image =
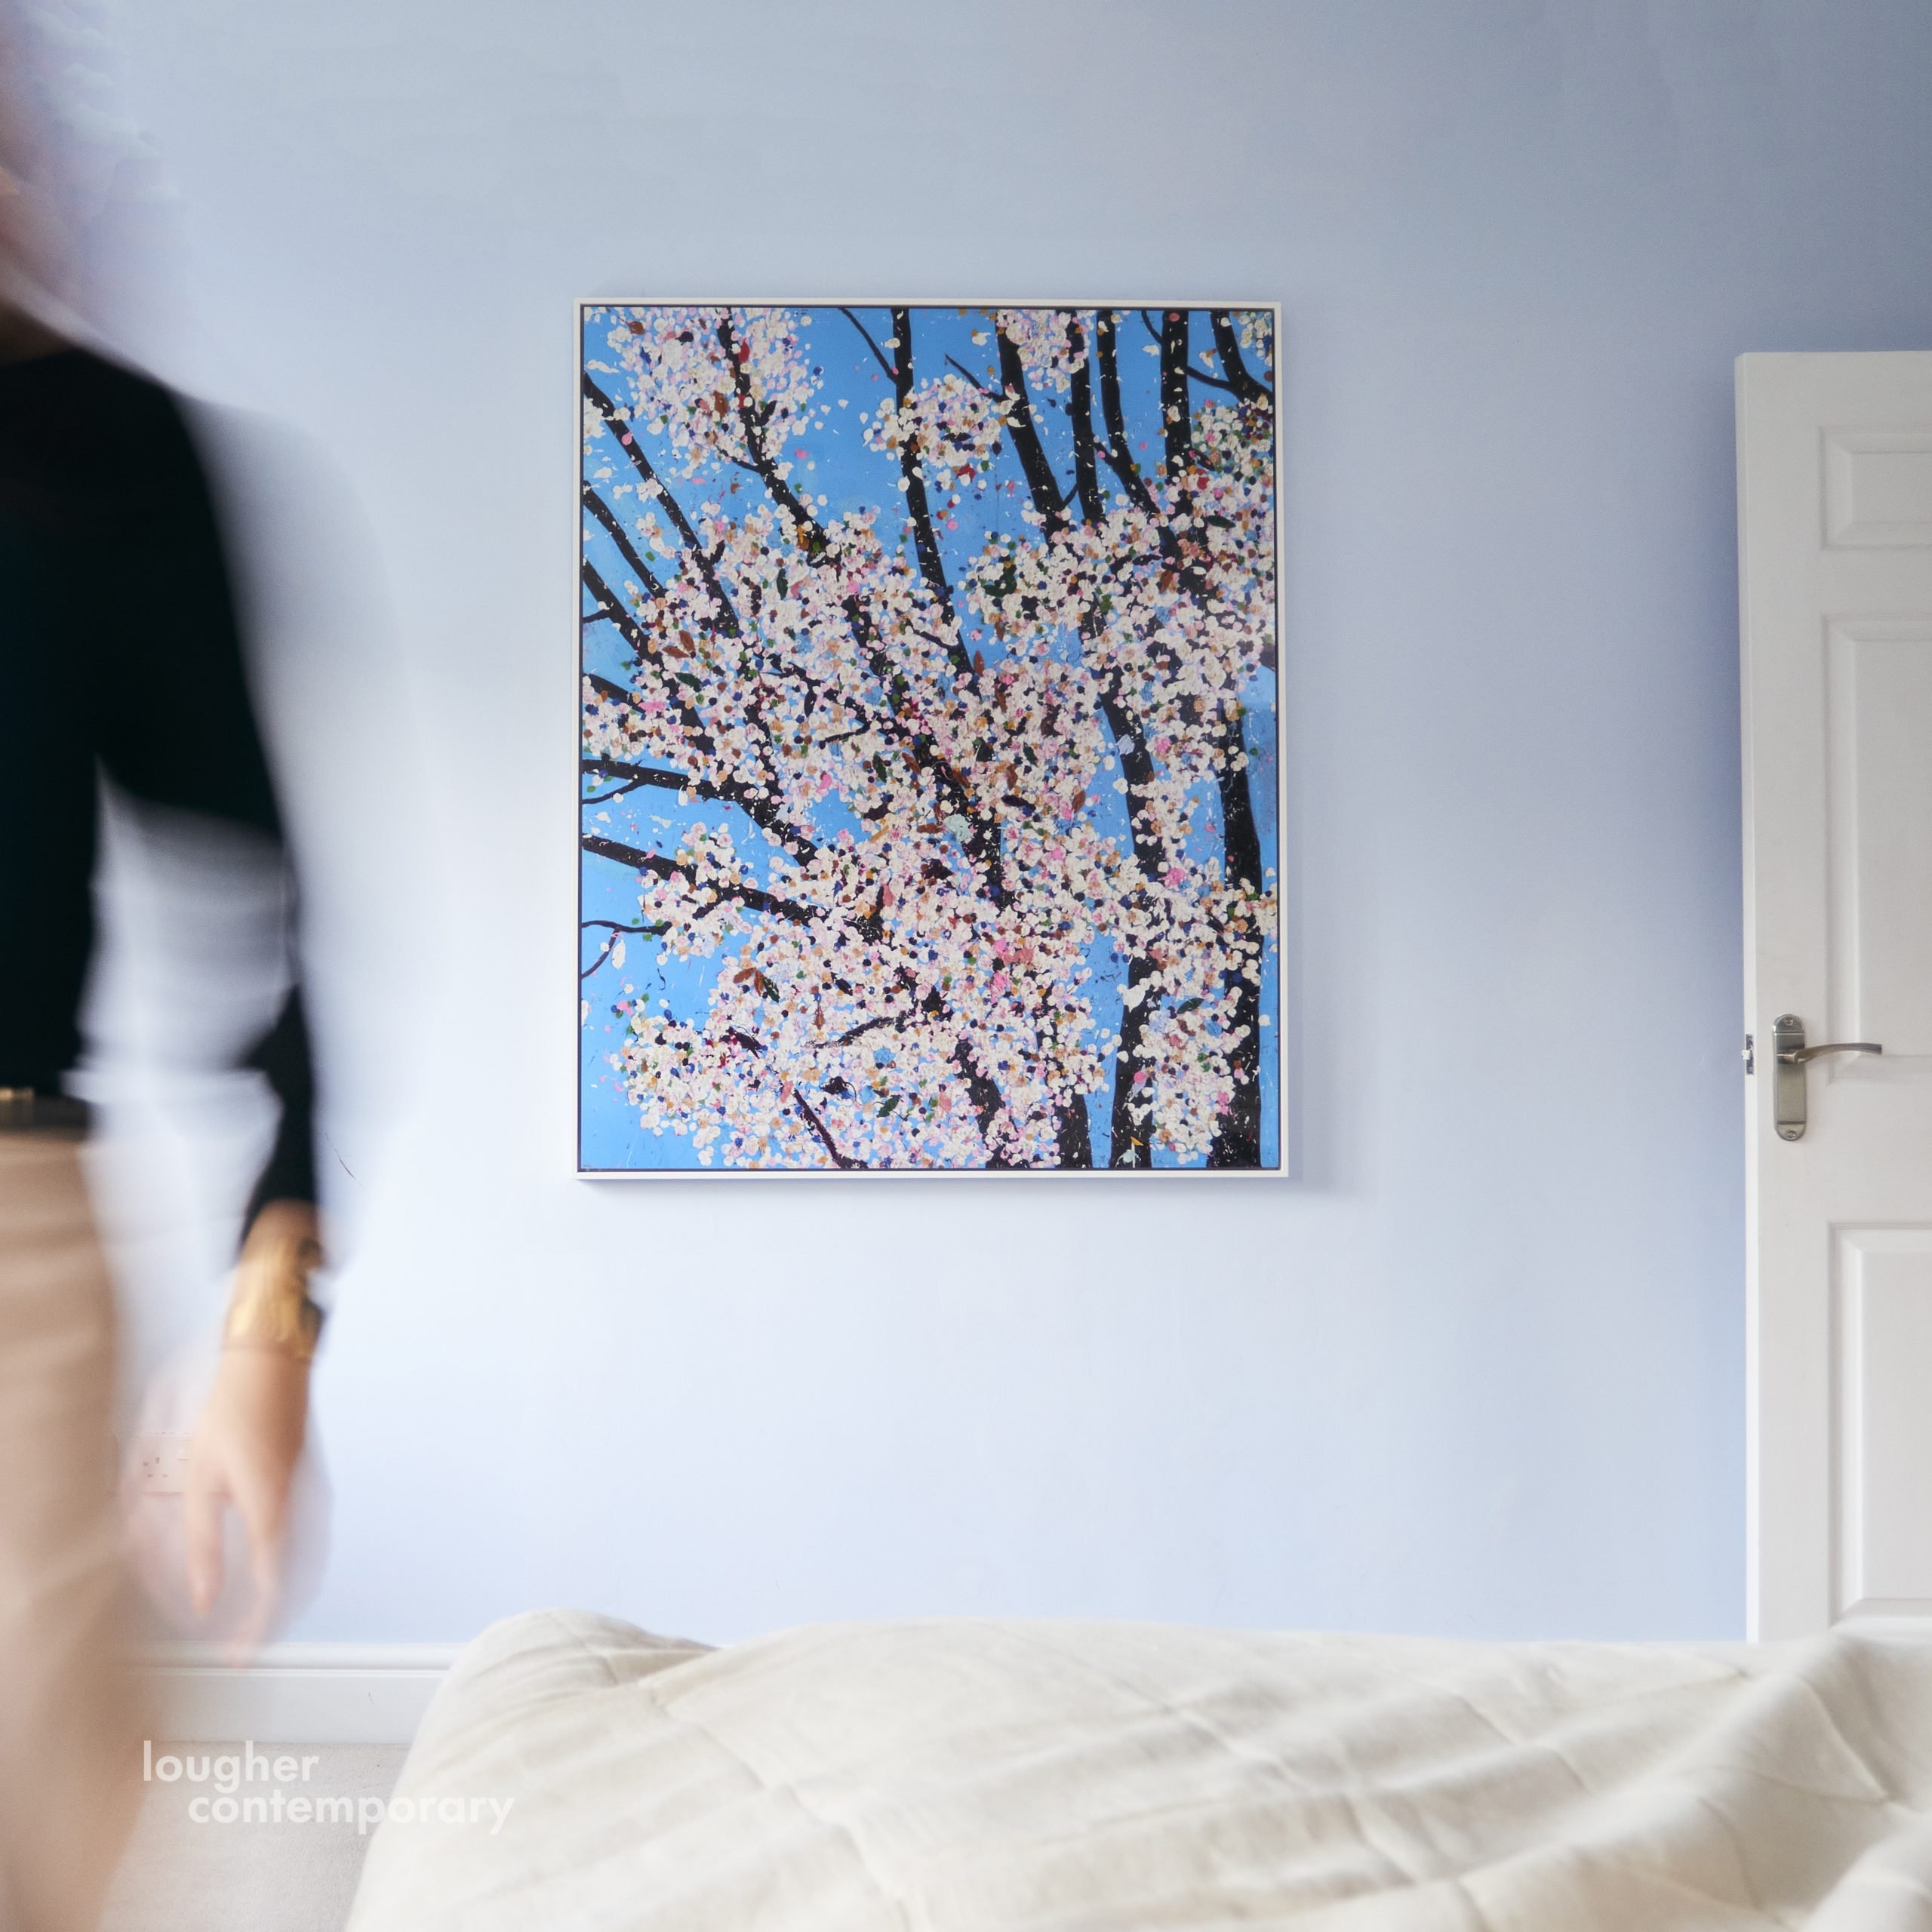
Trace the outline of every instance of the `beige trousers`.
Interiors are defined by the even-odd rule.
[[[115,1351],[112,1290],[87,1199],[76,1141],[51,1136],[0,1134],[0,1924],[9,1932],[84,1932],[93,1925],[138,1800],[142,1715],[122,1655],[128,1626],[112,1457]]]

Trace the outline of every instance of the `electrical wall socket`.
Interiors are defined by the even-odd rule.
[[[179,1494],[185,1491],[191,1438],[185,1433],[152,1433],[140,1435],[136,1439],[136,1471],[140,1492],[145,1494]]]

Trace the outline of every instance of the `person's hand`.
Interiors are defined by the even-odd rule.
[[[195,1614],[207,1617],[220,1592],[223,1580],[224,1508],[233,1507],[247,1535],[254,1599],[231,1641],[238,1654],[254,1647],[272,1624],[280,1595],[284,1543],[291,1493],[303,1448],[307,1419],[309,1367],[321,1317],[308,1295],[308,1279],[323,1255],[316,1214],[312,1203],[277,1200],[263,1206],[254,1219],[241,1255],[214,1386],[191,1442],[184,1503],[188,1578]]]
[[[184,1498],[188,1575],[196,1614],[207,1616],[220,1591],[223,1581],[224,1510],[233,1507],[247,1537],[253,1593],[248,1610],[230,1640],[237,1653],[252,1649],[272,1625],[280,1595],[284,1543],[291,1491],[305,1438],[309,1398],[309,1363],[274,1347],[234,1346],[222,1352],[209,1398],[192,1438]]]

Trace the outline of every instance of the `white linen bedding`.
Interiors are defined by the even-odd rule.
[[[434,1701],[395,1792],[414,1816],[393,1814],[374,1841],[349,1932],[1077,1932],[1271,1927],[1326,1932],[1661,1932],[1809,1925],[1819,1932],[1932,1932],[1932,1635],[1847,1633],[1783,1647],[1487,1644],[1053,1621],[940,1620],[814,1626],[709,1652],[581,1612],[546,1611],[497,1625],[468,1650]],[[512,1805],[494,1831],[485,1799]]]

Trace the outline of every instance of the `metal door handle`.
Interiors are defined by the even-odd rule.
[[[1774,1106],[1775,1123],[1779,1137],[1791,1142],[1803,1137],[1807,1125],[1806,1063],[1823,1055],[1837,1053],[1883,1054],[1882,1045],[1871,1042],[1823,1043],[1807,1047],[1803,1022],[1795,1016],[1785,1014],[1774,1021],[1774,1043],[1775,1082]]]

